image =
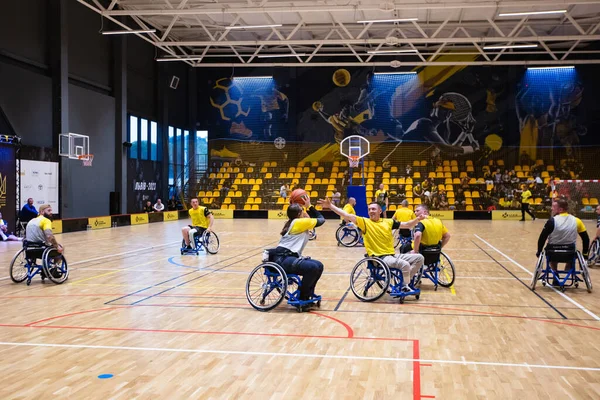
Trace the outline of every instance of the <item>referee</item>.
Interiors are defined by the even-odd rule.
[[[535,216],[529,208],[529,205],[531,201],[532,195],[531,191],[528,189],[526,185],[522,185],[521,196],[521,205],[522,219],[519,221],[525,221],[525,213],[529,214],[532,218],[534,222],[536,218]]]

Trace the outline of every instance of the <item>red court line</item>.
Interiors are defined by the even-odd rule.
[[[550,320],[542,318],[530,317],[490,312],[471,310],[457,308],[437,306],[430,306],[424,305],[410,304],[410,306],[424,308],[442,309],[443,310],[456,311],[472,313],[477,314],[490,315],[514,318],[549,323],[558,325],[562,325],[593,330],[600,331],[600,327],[589,326],[576,324],[565,322]]]
[[[421,395],[421,387],[420,378],[421,380],[420,361],[416,361],[420,359],[420,349],[418,340],[413,340],[413,361],[413,378],[413,396],[414,400],[420,400],[422,396]]]
[[[354,334],[353,330],[349,325],[342,321],[336,318],[323,314],[314,311],[310,311],[310,314],[312,314],[320,316],[334,321],[340,324],[346,329],[348,334],[347,338],[353,338]]]
[[[81,311],[65,314],[55,316],[39,320],[23,325],[23,326],[28,327],[30,327],[39,323],[62,318],[70,316],[85,314],[94,312],[107,311],[124,308],[128,308],[126,307],[108,307],[110,308],[106,308],[87,310]]]

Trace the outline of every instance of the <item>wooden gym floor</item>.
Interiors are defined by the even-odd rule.
[[[540,285],[535,293],[528,289],[535,260],[535,244],[544,222],[445,221],[453,236],[446,251],[457,266],[457,280],[453,288],[434,291],[430,282],[424,282],[420,301],[408,300],[403,306],[386,295],[375,303],[360,303],[349,290],[349,272],[365,250],[336,247],[334,236],[338,221],[330,220],[318,230],[318,241],[308,243],[306,254],[323,261],[326,270],[316,289],[325,299],[320,310],[300,314],[284,303],[271,312],[261,313],[249,307],[244,290],[248,272],[259,263],[263,248],[275,245],[283,220],[217,220],[214,226],[222,241],[218,255],[179,256],[181,221],[58,235],[70,265],[70,279],[64,284],[42,283],[37,276],[30,287],[10,281],[8,265],[21,243],[1,243],[0,374],[5,378],[0,388],[0,398],[38,399],[43,398],[147,399],[151,398],[238,399],[299,398],[322,399],[498,399],[599,398],[600,394],[600,276],[597,270],[590,272],[598,290],[590,295],[581,287],[562,294]],[[98,379],[101,374],[113,374],[111,379]]]

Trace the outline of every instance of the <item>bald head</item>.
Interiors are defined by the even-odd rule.
[[[351,204],[349,205],[355,206],[356,204],[356,199],[354,197],[350,197],[348,200],[348,204]]]
[[[403,200],[401,203],[402,206],[404,207],[408,207],[409,203],[407,200]]]

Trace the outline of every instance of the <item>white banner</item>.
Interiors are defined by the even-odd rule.
[[[46,162],[26,160],[21,160],[20,178],[21,190],[20,196],[21,200],[21,207],[26,203],[28,198],[33,198],[35,207],[38,208],[43,204],[49,204],[58,213],[59,181],[59,164],[55,162]]]

